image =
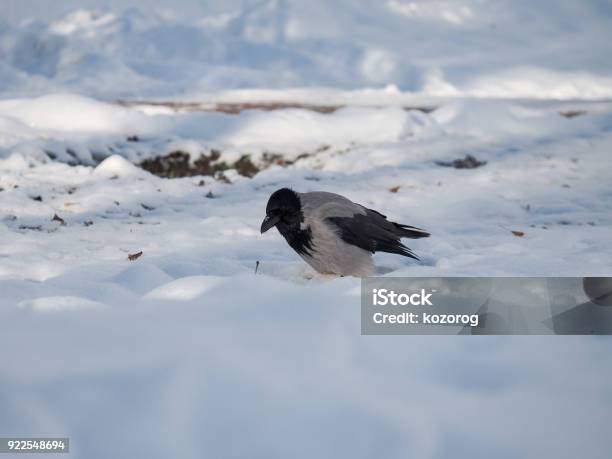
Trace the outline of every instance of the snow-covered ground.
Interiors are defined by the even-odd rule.
[[[67,1],[36,13],[41,1],[26,0],[0,11],[0,248],[0,436],[70,436],[73,457],[504,457],[608,458],[612,443],[609,435],[612,367],[608,339],[578,338],[360,337],[359,280],[317,278],[275,231],[258,234],[268,195],[279,187],[337,192],[401,222],[427,229],[433,237],[410,242],[421,262],[379,253],[375,258],[379,276],[559,276],[612,275],[612,118],[611,9],[606,2],[344,1],[185,2],[183,11],[165,2]],[[194,168],[199,158],[218,154],[228,169],[212,175],[167,179],[150,174],[137,165],[174,152],[185,153]],[[216,103],[281,103],[295,107],[225,113],[213,110]],[[471,170],[447,166],[468,155],[487,163]],[[248,161],[254,175],[232,167]],[[330,109],[322,114],[304,105]]]
[[[0,95],[37,95],[65,90],[84,92],[101,97],[205,96],[220,90],[253,88],[282,89],[290,87],[358,89],[390,85],[406,91],[439,96],[594,98],[612,97],[612,71],[610,35],[612,7],[608,1],[444,0],[316,0],[312,1],[272,0],[221,1],[107,0],[62,1],[52,6],[45,0],[5,0],[0,15]]]
[[[612,157],[612,112],[606,111],[567,118],[553,108],[528,108],[514,103],[472,100],[449,103],[428,114],[399,108],[344,108],[328,115],[298,108],[266,112],[252,110],[236,115],[206,112],[146,114],[146,108],[123,108],[78,96],[52,95],[34,99],[0,101],[0,123],[6,127],[0,171],[2,182],[0,218],[9,241],[0,275],[42,282],[63,275],[76,264],[116,263],[125,269],[126,252],[145,251],[139,266],[164,259],[195,262],[193,273],[228,276],[252,272],[257,259],[261,262],[261,273],[293,280],[302,278],[302,262],[275,232],[261,236],[259,230],[268,196],[279,187],[290,186],[300,191],[325,190],[338,192],[388,215],[391,219],[425,228],[434,234],[429,240],[410,241],[423,262],[382,255],[377,258],[382,270],[401,275],[604,275],[612,272]],[[229,166],[245,156],[262,171],[248,179],[230,168],[222,177],[200,176],[169,180],[152,175],[133,164],[178,150],[191,154],[191,161],[216,150]],[[474,169],[458,169],[441,165],[470,154],[486,164]],[[270,157],[296,163],[280,165],[265,160]],[[67,224],[51,220],[55,213]],[[511,231],[524,232],[519,238]]]

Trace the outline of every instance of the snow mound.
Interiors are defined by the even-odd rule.
[[[33,129],[44,131],[75,133],[85,132],[91,134],[126,133],[137,131],[146,131],[150,124],[146,123],[148,118],[138,112],[75,94],[52,94],[30,99],[17,99],[0,101],[0,111],[3,115],[17,120]]]
[[[220,140],[235,146],[261,145],[275,147],[298,145],[307,145],[338,144],[354,142],[363,143],[394,142],[411,132],[408,113],[400,108],[373,109],[369,108],[344,108],[332,114],[323,114],[305,110],[281,110],[269,113],[254,113],[243,117],[243,121],[228,135]],[[360,126],[359,130],[354,128]]]
[[[188,276],[190,277],[181,278],[159,286],[145,295],[145,299],[153,300],[184,301],[193,300],[222,283],[226,279],[216,276]]]
[[[103,304],[86,298],[70,296],[54,296],[50,297],[44,297],[23,301],[17,304],[18,308],[40,312],[69,311],[80,309],[86,309],[99,308],[104,306]]]
[[[111,278],[110,280],[122,286],[139,294],[143,294],[161,285],[172,281],[174,279],[164,271],[155,265],[146,263],[139,260],[139,261]]]
[[[121,177],[125,178],[132,177],[143,177],[149,175],[146,171],[138,167],[124,158],[118,155],[112,155],[104,160],[93,170],[93,174],[101,177],[110,178],[116,178]]]

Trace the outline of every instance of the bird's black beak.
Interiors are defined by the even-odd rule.
[[[276,216],[270,217],[271,216],[266,216],[262,223],[261,228],[261,232],[262,234],[269,230],[269,229],[273,227],[280,221],[280,217]]]

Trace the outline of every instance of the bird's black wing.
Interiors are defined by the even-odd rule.
[[[418,260],[417,256],[399,240],[403,237],[414,238],[428,237],[429,233],[415,227],[394,223],[387,220],[385,216],[371,209],[363,208],[366,214],[356,214],[350,217],[329,217],[324,220],[336,227],[338,234],[345,242],[359,247],[373,253],[379,251],[397,254],[413,258]]]

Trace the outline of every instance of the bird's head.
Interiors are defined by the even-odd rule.
[[[261,233],[265,232],[276,225],[281,230],[288,229],[296,226],[299,227],[301,216],[301,204],[297,193],[290,189],[286,188],[282,188],[274,192],[269,199],[266,208],[266,216],[261,225]]]

